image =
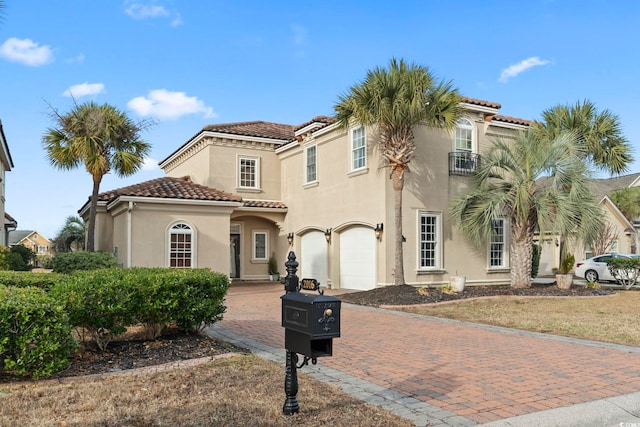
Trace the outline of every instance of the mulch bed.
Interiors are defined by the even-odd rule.
[[[445,293],[439,287],[423,288],[425,294],[418,293],[418,288],[408,285],[388,286],[366,291],[342,294],[338,298],[344,302],[368,306],[378,307],[382,305],[408,305],[434,303],[490,296],[564,296],[568,297],[575,296],[598,296],[612,294],[613,291],[598,289],[591,289],[578,285],[573,285],[569,290],[563,290],[554,285],[533,284],[530,288],[518,289],[507,286],[467,286],[461,293]]]

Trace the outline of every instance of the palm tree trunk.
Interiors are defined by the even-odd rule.
[[[526,225],[514,223],[510,248],[511,256],[511,286],[514,288],[527,288],[531,287],[531,273],[533,245],[533,235],[529,233]]]
[[[90,213],[87,232],[87,239],[86,250],[90,252],[95,251],[95,232],[96,224],[97,204],[98,200],[99,188],[101,182],[102,176],[93,176],[93,185],[90,208]]]
[[[392,171],[392,179],[395,198],[394,204],[395,216],[395,260],[394,281],[394,285],[404,285],[405,283],[403,263],[403,242],[402,219],[402,193],[404,185],[404,172],[397,169]]]

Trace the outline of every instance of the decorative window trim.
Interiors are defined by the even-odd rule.
[[[365,127],[361,126],[356,128],[351,129],[350,136],[350,166],[349,170],[352,172],[363,170],[367,168],[367,143],[366,132]],[[362,131],[362,137],[358,136],[357,139],[353,137],[355,133]],[[362,139],[362,145],[355,146],[356,142],[360,141]],[[357,159],[359,164],[361,162],[362,164],[355,165]],[[356,157],[356,152],[358,152],[358,157]],[[362,155],[359,154],[362,149]]]
[[[260,157],[239,155],[237,157],[237,188],[245,190],[261,190],[260,173]],[[254,185],[243,185],[243,161],[250,161],[254,162]]]
[[[487,250],[487,269],[490,271],[509,269],[509,232],[510,228],[508,219],[503,217],[492,220],[495,221],[501,221],[503,232],[501,242],[493,241],[493,233],[490,234]],[[492,244],[502,244],[503,246],[501,252],[501,263],[498,265],[492,265]]]
[[[477,141],[476,136],[475,127],[472,121],[466,118],[460,118],[453,130],[453,148],[454,152],[458,152],[477,153]],[[462,147],[458,147],[457,143],[459,138],[458,131],[463,130],[469,131],[471,138],[471,148]]]
[[[442,212],[426,211],[418,211],[417,220],[417,272],[423,272],[440,271],[443,269],[442,264]],[[427,235],[423,236],[423,220],[428,218],[433,218],[436,222],[432,225],[436,228],[431,233],[434,240],[423,240],[423,237],[428,237]],[[423,253],[428,251],[427,246],[423,247],[423,243],[427,244],[427,243],[431,242],[434,244],[433,253],[433,265],[422,266],[425,259],[423,259]],[[426,227],[428,224],[424,223]]]
[[[196,236],[197,234],[195,228],[190,224],[185,221],[178,221],[173,223],[168,227],[167,234],[167,267],[172,268],[197,268],[196,261]],[[172,235],[189,235],[189,252],[183,251],[181,252],[177,250],[174,253],[172,246]],[[177,264],[180,258],[176,257],[181,253],[189,253],[189,266],[184,266],[172,265],[172,260],[176,260]],[[180,243],[178,240],[176,243]]]
[[[318,154],[317,145],[313,144],[308,146],[304,148],[304,179],[305,185],[309,184],[318,183]],[[313,164],[309,164],[309,153],[313,150]],[[313,179],[310,179],[310,171],[309,167],[312,165],[313,167]]]
[[[269,232],[266,230],[254,230],[252,233],[252,262],[266,262],[269,257]],[[259,235],[264,237],[264,256],[259,257],[257,253],[257,242],[258,244],[257,238]]]

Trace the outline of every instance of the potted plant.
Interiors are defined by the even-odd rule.
[[[464,291],[465,286],[466,282],[466,276],[458,276],[456,270],[456,275],[454,275],[450,276],[450,280],[449,284],[452,291],[455,292],[460,292]]]
[[[273,255],[269,258],[268,263],[268,271],[269,277],[271,281],[279,281],[279,273],[277,267],[277,263],[276,259],[274,255]]]
[[[569,289],[571,286],[573,278],[571,271],[575,262],[575,257],[571,254],[566,254],[562,259],[556,275],[556,280],[557,286],[561,289]]]

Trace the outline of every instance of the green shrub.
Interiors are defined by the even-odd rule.
[[[21,287],[28,287],[32,286],[47,290],[54,286],[62,276],[58,274],[52,273],[44,274],[46,273],[19,272],[15,271],[0,271],[0,284],[7,286]]]
[[[8,262],[10,270],[21,271],[30,271],[33,267],[32,262],[36,259],[36,255],[31,249],[19,244],[11,245],[10,252],[6,258]]]
[[[166,286],[171,286],[174,293],[178,298],[176,308],[171,317],[180,329],[186,331],[197,331],[220,320],[226,308],[223,304],[225,296],[229,286],[228,276],[208,270],[201,269],[197,270],[174,270],[171,276],[165,277]]]
[[[622,285],[625,289],[629,289],[635,286],[639,286],[640,284],[638,280],[640,277],[640,258],[615,257],[610,259],[607,264],[612,275],[616,280],[618,284]]]
[[[34,378],[40,378],[57,372],[69,366],[69,357],[72,351],[78,346],[72,335],[72,331],[66,314],[61,305],[43,291],[33,287],[19,288],[0,285],[0,369],[22,376],[28,375]]]
[[[539,245],[535,244],[533,245],[532,258],[531,277],[536,278],[538,274],[539,270],[539,266],[542,247]]]
[[[125,270],[117,269],[102,269],[89,271],[79,271],[66,277],[53,287],[50,292],[52,296],[63,303],[70,319],[72,326],[84,328],[95,341],[101,350],[105,350],[107,346],[114,336],[124,333],[128,326],[135,324],[135,315],[137,294],[132,282],[123,280]]]
[[[113,254],[106,252],[88,252],[83,251],[79,252],[67,252],[57,254],[51,261],[51,267],[54,272],[69,274],[75,271],[82,270],[84,271],[89,270],[117,267],[117,259]]]
[[[573,254],[566,254],[562,259],[561,261],[559,270],[560,274],[569,274],[569,273],[573,267],[575,262],[575,258]]]

